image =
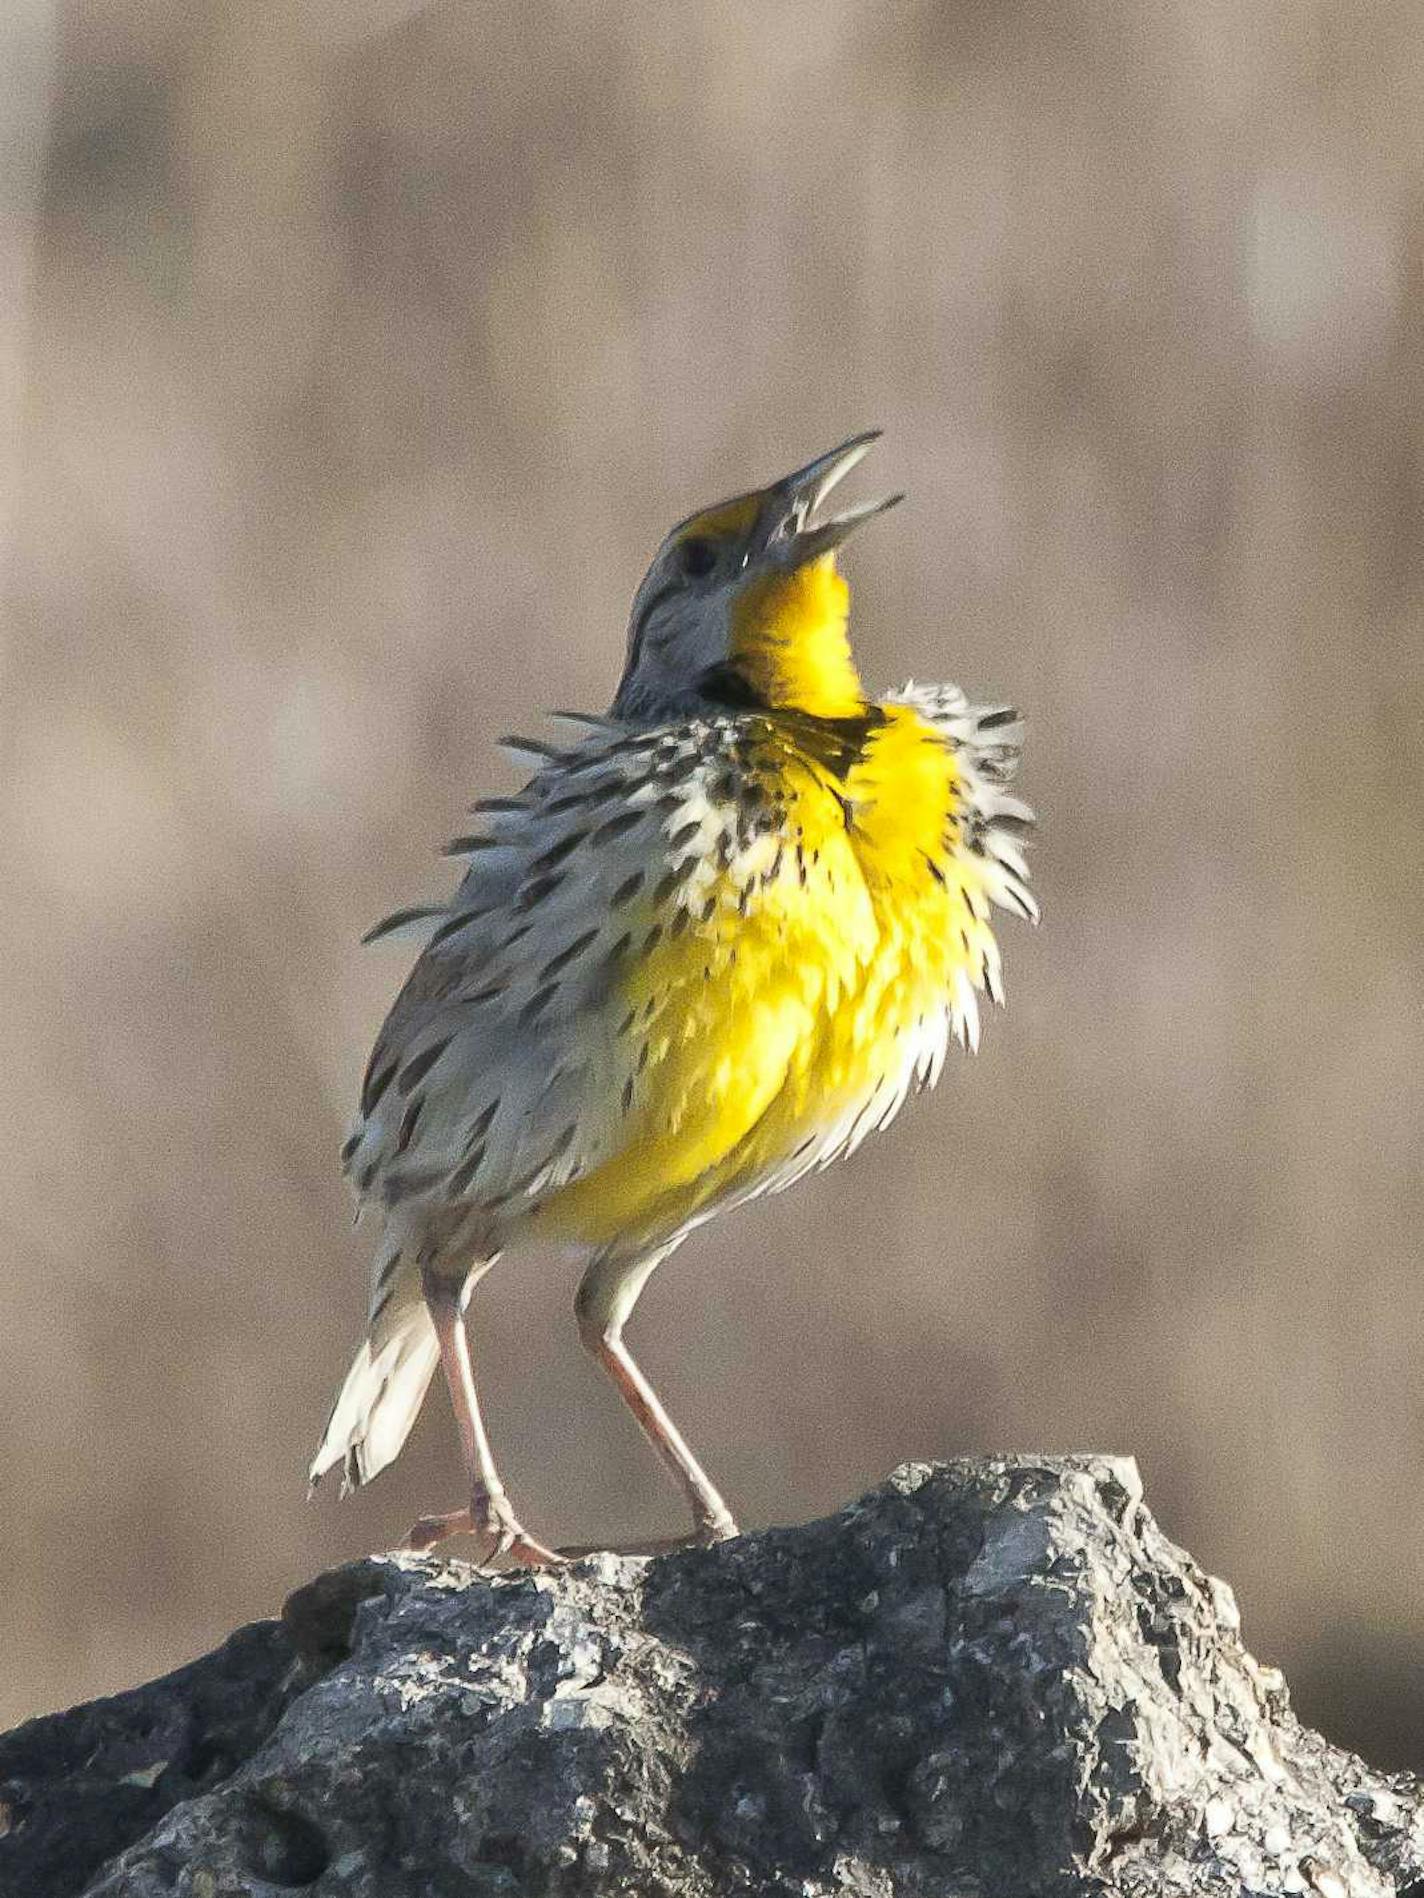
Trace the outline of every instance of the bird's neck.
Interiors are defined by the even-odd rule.
[[[852,656],[848,633],[849,588],[829,555],[788,572],[768,572],[753,580],[735,604],[729,662],[759,702],[776,709],[798,710],[824,719],[854,717],[865,709],[864,691]]]

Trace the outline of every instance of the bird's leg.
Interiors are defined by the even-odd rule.
[[[643,1431],[688,1497],[694,1515],[696,1540],[709,1544],[735,1537],[740,1532],[726,1504],[681,1435],[623,1341],[623,1327],[650,1273],[666,1254],[666,1249],[649,1258],[631,1259],[601,1253],[590,1263],[578,1288],[575,1308],[583,1343],[609,1375]]]
[[[461,1302],[461,1284],[428,1268],[422,1275],[422,1288],[436,1333],[443,1370],[460,1436],[462,1455],[471,1488],[471,1502],[466,1509],[420,1519],[408,1534],[407,1546],[423,1550],[450,1536],[468,1532],[483,1541],[482,1566],[506,1555],[523,1565],[548,1566],[563,1559],[527,1534],[515,1516],[496,1467],[479,1405]]]
[[[616,1330],[605,1331],[592,1347],[647,1437],[685,1491],[693,1512],[697,1540],[711,1544],[736,1536],[739,1532],[730,1510],[670,1418],[663,1405]]]

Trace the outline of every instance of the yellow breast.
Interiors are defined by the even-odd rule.
[[[712,1207],[814,1162],[820,1143],[847,1140],[858,1115],[888,1119],[929,1047],[940,1045],[957,998],[981,984],[993,945],[973,857],[956,849],[961,819],[956,761],[943,736],[907,705],[876,709],[838,755],[836,726],[793,718],[759,720],[745,747],[734,792],[741,806],[737,846],[708,849],[685,876],[649,899],[618,993],[606,1084],[617,1091],[623,1138],[611,1156],[548,1200],[538,1218],[541,1228],[593,1244],[670,1234]],[[708,817],[706,836],[724,835]]]

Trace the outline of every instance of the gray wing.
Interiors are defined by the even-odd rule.
[[[376,1264],[376,1289],[389,1277],[389,1254],[414,1222],[456,1221],[496,1245],[500,1228],[614,1153],[621,1136],[619,1105],[629,1050],[617,980],[626,959],[643,947],[667,878],[682,878],[702,856],[708,828],[718,820],[705,791],[711,733],[638,733],[608,726],[566,752],[528,746],[541,768],[517,796],[476,805],[485,828],[451,847],[469,858],[466,875],[447,906],[399,913],[371,935],[420,932],[425,945],[377,1039],[363,1086],[360,1119],[343,1156],[360,1195],[384,1201],[396,1231]]]

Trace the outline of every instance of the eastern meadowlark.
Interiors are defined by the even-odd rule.
[[[534,771],[518,795],[481,802],[483,828],[449,847],[469,868],[447,905],[399,912],[370,934],[415,933],[424,946],[376,1041],[344,1162],[362,1202],[378,1206],[384,1227],[373,1270],[368,1326],[310,1470],[313,1482],[338,1463],[354,1488],[398,1455],[439,1361],[450,1389],[470,1488],[469,1506],[415,1525],[414,1546],[470,1531],[494,1554],[536,1563],[556,1558],[520,1526],[498,1476],[480,1412],[464,1314],[473,1286],[503,1252],[572,1246],[586,1262],[575,1305],[581,1335],[690,1499],[700,1539],[734,1535],[733,1518],[628,1350],[623,1328],[654,1267],[712,1214],[788,1184],[854,1149],[940,1074],[949,1039],[977,1046],[979,992],[1003,999],[991,906],[1036,919],[1020,845],[1032,812],[1003,788],[1018,764],[1020,727],[1013,709],[971,707],[957,687],[909,685],[877,702],[863,688],[848,644],[848,589],[835,564],[840,543],[899,496],[820,518],[823,500],[877,437],[864,433],[775,484],[691,516],[667,535],[634,599],[624,672],[608,717],[580,719],[568,745],[505,741]]]

